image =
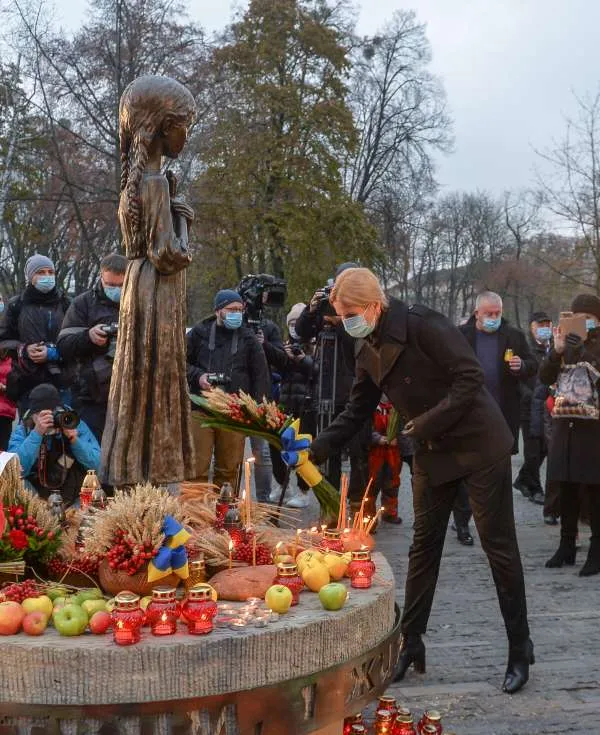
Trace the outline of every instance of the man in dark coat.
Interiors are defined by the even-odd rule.
[[[375,409],[384,391],[400,414],[409,420],[405,430],[416,440],[413,483],[414,537],[410,551],[402,623],[403,637],[396,679],[402,678],[411,664],[424,671],[425,651],[421,636],[426,630],[436,586],[449,517],[460,483],[466,484],[483,548],[490,564],[509,641],[509,659],[503,690],[511,693],[522,687],[529,675],[529,666],[533,661],[533,645],[529,637],[524,580],[513,515],[510,454],[514,439],[497,405],[486,388],[482,369],[468,343],[445,317],[424,307],[410,307],[394,299],[389,304],[374,274],[363,268],[345,272],[335,285],[330,297],[348,332],[356,337],[356,379],[347,407],[313,443],[310,451],[317,462],[338,451]],[[361,296],[352,298],[352,288],[360,289]],[[376,282],[378,290],[367,282]]]
[[[6,350],[13,360],[12,370],[8,377],[6,393],[9,398],[17,403],[21,417],[29,407],[29,395],[32,389],[41,384],[53,384],[61,393],[61,398],[68,403],[69,376],[63,365],[56,342],[64,316],[70,304],[68,297],[56,287],[55,267],[53,261],[44,255],[36,254],[28,259],[25,266],[26,289],[10,300],[0,327],[0,349]]]
[[[114,253],[103,258],[100,265],[100,276],[95,286],[75,298],[67,311],[57,341],[57,345],[65,363],[76,366],[76,374],[72,389],[72,404],[100,442],[104,428],[116,341],[116,328],[118,324],[121,289],[124,281],[128,260],[124,256]]]
[[[521,392],[521,431],[523,439],[523,447],[524,461],[513,486],[533,502],[539,505],[544,505],[544,492],[542,488],[540,477],[540,468],[547,454],[547,447],[543,435],[533,436],[530,430],[533,394],[536,387],[537,375],[537,370],[535,375],[520,384]],[[544,358],[551,346],[553,325],[550,316],[545,312],[540,311],[532,314],[530,318],[528,339],[531,352],[538,366]]]
[[[215,315],[207,318],[194,326],[187,335],[187,377],[190,391],[197,394],[216,385],[231,394],[242,390],[260,401],[266,396],[270,396],[270,376],[264,352],[253,331],[243,325],[243,305],[241,296],[233,290],[225,289],[217,293],[214,301]],[[202,482],[207,482],[210,465],[214,450],[215,469],[213,481],[220,487],[225,481],[235,485],[239,466],[243,460],[245,436],[217,429],[202,428],[199,421],[194,420],[192,427],[196,451],[196,478]]]

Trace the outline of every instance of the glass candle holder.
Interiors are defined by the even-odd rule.
[[[344,719],[343,735],[351,735],[353,725],[361,725],[362,727],[363,722],[361,713]]]
[[[189,561],[189,575],[185,582],[186,593],[193,587],[199,584],[206,582],[207,575],[206,574],[206,566],[204,557],[199,557]]]
[[[396,716],[392,733],[394,735],[416,735],[413,718],[410,712],[399,712]]]
[[[443,731],[440,712],[432,709],[430,710],[426,710],[418,724],[417,729],[417,733],[420,735],[440,735]],[[431,728],[433,729],[426,729]]]
[[[233,488],[230,483],[225,482],[222,486],[219,497],[216,503],[216,516],[218,520],[223,520],[228,510],[229,510],[235,499]]]
[[[393,696],[383,695],[378,698],[377,711],[385,710],[391,712],[394,717],[396,716],[397,712],[397,705],[396,700]]]
[[[145,619],[145,615],[139,604],[140,600],[139,596],[131,592],[125,591],[118,594],[115,599],[115,606],[111,614],[114,641],[119,645],[131,645],[139,642],[141,637],[141,629]]]
[[[180,616],[180,607],[176,599],[176,589],[172,587],[160,586],[153,589],[152,594],[152,598],[146,610],[146,620],[150,625],[152,634],[156,636],[173,635],[177,630],[177,621]]]
[[[344,549],[340,531],[328,529],[323,532],[322,540],[320,544],[320,549],[325,552],[332,551],[332,552],[343,553]]]
[[[367,735],[367,730],[365,726],[362,724],[358,723],[356,724],[352,724],[351,726],[350,735]]]
[[[377,710],[374,726],[374,735],[392,735],[394,720],[394,716],[391,711],[387,710]]]
[[[355,588],[364,589],[371,587],[372,581],[376,568],[374,563],[371,559],[371,555],[369,549],[360,549],[352,552],[351,560],[348,566],[347,573],[351,580],[351,586]]]
[[[212,600],[212,591],[208,585],[204,584],[200,584],[190,588],[186,599],[181,607],[181,614],[187,624],[189,633],[195,635],[202,635],[210,633],[213,629],[213,620],[217,614],[218,608],[217,603]]]
[[[304,588],[304,583],[300,575],[296,564],[289,562],[281,562],[277,564],[277,574],[274,580],[273,584],[278,584],[287,587],[292,592],[292,606],[297,605],[299,601],[299,592]]]

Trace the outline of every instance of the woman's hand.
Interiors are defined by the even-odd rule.
[[[559,325],[553,329],[554,347],[555,352],[560,355],[564,354],[565,346],[565,338],[562,334]]]

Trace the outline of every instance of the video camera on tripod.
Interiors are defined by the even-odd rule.
[[[238,290],[245,306],[246,323],[258,332],[262,321],[263,307],[270,307],[279,308],[284,306],[287,292],[287,281],[268,274],[260,274],[258,275],[246,275],[239,283]]]

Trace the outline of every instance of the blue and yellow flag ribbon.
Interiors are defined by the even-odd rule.
[[[167,515],[163,522],[162,531],[165,535],[165,540],[155,556],[148,566],[148,581],[153,582],[174,573],[182,579],[187,579],[189,575],[187,553],[184,545],[190,537],[190,533],[173,516]]]
[[[309,450],[313,437],[309,434],[299,434],[300,422],[297,418],[280,435],[282,446],[281,457],[285,464],[295,469],[298,475],[306,482],[309,487],[314,487],[323,479],[322,475],[314,463],[309,460]]]

